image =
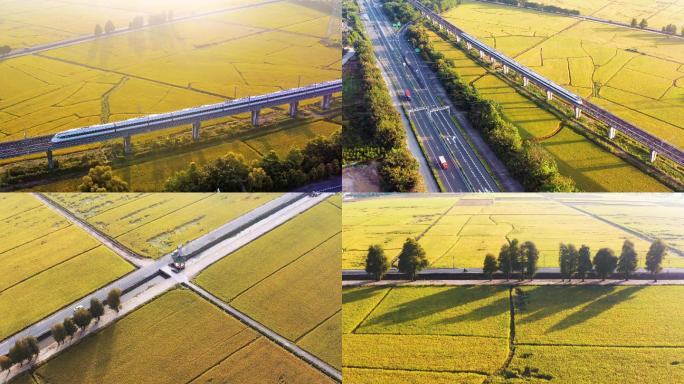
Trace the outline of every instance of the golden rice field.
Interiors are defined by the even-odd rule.
[[[683,381],[684,373],[681,364],[684,360],[684,346],[681,342],[684,329],[678,320],[684,314],[680,305],[684,288],[677,286],[625,287],[603,286],[524,286],[520,292],[503,287],[483,286],[393,286],[350,287],[343,289],[343,370],[345,383],[400,383],[404,384],[443,383],[580,383],[635,384],[644,382],[666,384]],[[516,346],[508,363],[509,341]]]
[[[172,251],[179,245],[202,236],[279,196],[277,193],[250,194],[232,193],[198,193],[192,194],[176,193],[154,194],[102,194],[96,197],[86,193],[74,194],[62,194],[56,193],[47,195],[53,200],[78,215],[85,216],[86,221],[139,255],[156,259]],[[98,211],[89,212],[85,206],[90,206]],[[82,200],[86,205],[81,208]]]
[[[339,78],[341,70],[339,48],[330,43],[340,31],[334,27],[339,16],[296,2],[278,1],[161,25],[42,52],[38,54],[0,61],[0,78],[7,79],[0,90],[0,140],[13,140],[106,121],[112,121],[174,110]],[[206,10],[218,9],[222,2],[209,1]],[[21,17],[21,11],[14,16]]]
[[[196,383],[231,382],[276,382],[281,379],[288,383],[333,383],[329,378],[190,291],[183,289],[177,289],[168,292],[99,332],[95,333],[37,368],[32,376],[39,384],[86,382],[111,383],[138,383],[143,376],[148,383],[188,382]],[[156,353],[149,353],[151,346]]]
[[[488,75],[485,69],[469,57],[461,50],[430,31],[430,35],[435,48],[455,62],[457,72],[463,80],[474,85],[483,97],[497,102],[502,108],[504,117],[516,126],[523,138],[539,140],[540,144],[554,157],[562,174],[573,179],[580,189],[587,191],[669,191],[667,187],[637,168],[603,149],[568,127],[563,127],[560,119],[517,91],[502,80],[492,75]]]
[[[681,252],[684,235],[677,212],[681,209],[681,203],[675,199],[667,199],[666,195],[642,196],[629,200],[630,194],[603,195],[599,202],[591,195],[565,195],[569,201],[559,196],[539,194],[531,195],[499,194],[495,195],[446,195],[423,197],[388,196],[346,201],[343,213],[343,269],[364,269],[368,246],[375,244],[383,245],[388,258],[395,260],[406,237],[418,237],[432,268],[481,268],[486,253],[497,255],[501,246],[511,240],[533,241],[540,252],[539,267],[558,267],[558,247],[561,242],[590,246],[593,255],[599,248],[608,247],[619,253],[624,240],[634,241],[642,268],[650,243],[627,231],[632,230],[651,238],[661,238]],[[664,260],[663,267],[684,267],[684,258],[670,252]]]
[[[341,234],[340,229],[340,208],[324,201],[220,260],[200,273],[195,279],[196,283],[229,304],[337,368],[341,367],[340,328],[340,295],[341,287],[339,283]]]
[[[532,69],[657,136],[678,146],[684,146],[684,46],[681,39],[610,25],[474,1],[465,2],[449,11],[444,16],[461,28]],[[617,20],[617,12],[631,12],[648,3],[653,14],[667,3],[656,5],[652,2],[628,2],[626,7],[622,1],[609,1],[609,6],[593,16],[606,17],[605,12]],[[658,14],[667,19],[682,6],[681,2]],[[592,2],[591,5],[608,1]]]
[[[2,318],[0,325],[0,339],[5,338],[68,304],[132,271],[133,267],[78,227],[74,226],[62,216],[44,205],[34,196],[26,194],[3,194],[0,203],[3,207],[3,216],[0,222],[0,261],[0,311]]]
[[[362,287],[343,289],[343,373],[345,381],[353,384],[364,383],[480,383],[500,367],[508,354],[508,341],[510,317],[508,288],[492,287]]]

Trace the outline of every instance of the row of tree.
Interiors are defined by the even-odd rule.
[[[645,29],[649,26],[648,22],[644,17],[640,22],[635,18],[633,18],[630,23],[630,27],[637,28]],[[678,31],[678,27],[674,24],[669,24],[662,27],[661,30],[664,34],[665,33],[672,35],[677,35]],[[682,26],[681,31],[681,35],[684,36],[684,26]]]
[[[271,151],[261,159],[247,162],[241,154],[230,153],[201,167],[192,162],[187,169],[178,172],[168,179],[165,185],[165,190],[171,192],[233,191],[242,192],[280,191],[291,190],[311,182],[338,176],[342,173],[339,161],[341,154],[341,141],[339,132],[327,137],[318,137],[308,143],[303,150],[293,149],[281,160],[275,151]]]
[[[469,119],[472,124],[483,136],[514,177],[521,182],[526,191],[571,192],[578,190],[573,180],[561,175],[556,162],[549,152],[534,140],[523,140],[517,128],[512,124],[504,119],[500,105],[481,96],[475,88],[462,80],[456,70],[454,61],[445,57],[443,53],[437,51],[432,43],[425,25],[416,25],[408,28],[408,35],[413,45],[420,50],[423,57],[435,71],[446,90],[449,96],[456,106],[468,112]]]
[[[108,20],[105,24],[104,29],[104,34],[108,34],[112,33],[115,29],[115,27],[112,21]],[[94,36],[99,36],[103,34],[103,29],[100,24],[96,24],[94,31]]]
[[[591,260],[591,248],[583,244],[579,249],[573,244],[561,243],[559,247],[559,265],[562,278],[570,281],[574,276],[583,280],[592,272],[596,273],[600,278],[605,279],[617,270],[627,280],[636,270],[638,266],[638,255],[633,243],[625,239],[619,258],[611,248],[601,248]],[[532,279],[536,273],[539,255],[536,245],[532,241],[527,241],[521,244],[516,238],[508,243],[503,245],[497,258],[491,253],[485,256],[483,264],[483,274],[491,280],[494,273],[498,271],[504,272],[508,281],[513,273],[518,273],[521,280],[525,278]],[[653,274],[655,281],[662,268],[662,264],[667,248],[665,243],[660,239],[651,244],[646,257],[646,269]]]
[[[51,327],[51,335],[55,341],[59,344],[63,343],[66,339],[72,337],[79,329],[84,330],[89,326],[93,319],[99,320],[105,313],[105,308],[102,302],[96,298],[92,298],[90,304],[89,308],[80,307],[75,310],[73,316],[67,318],[61,323],[57,323]],[[14,345],[10,349],[7,355],[0,356],[0,371],[8,370],[15,364],[23,365],[27,360],[31,361],[38,356],[40,349],[37,338],[32,336],[28,336],[17,340]],[[118,289],[113,289],[109,291],[106,302],[108,307],[118,312],[120,308],[120,303],[121,291]]]
[[[352,151],[356,157],[365,154],[381,154],[380,158],[369,158],[364,160],[380,160],[379,173],[383,190],[390,191],[405,192],[414,190],[419,181],[418,164],[406,147],[406,135],[400,116],[394,106],[385,82],[377,65],[372,46],[365,32],[359,13],[358,4],[348,0],[343,2],[343,17],[349,29],[345,34],[345,44],[351,45],[355,48],[358,79],[352,79],[348,76],[344,76],[345,88],[345,96],[343,115],[344,124],[343,131],[345,148],[355,148],[359,146],[379,148],[376,150]],[[350,81],[358,82],[353,93],[359,93],[354,100],[350,99]]]
[[[407,238],[397,259],[398,269],[401,273],[407,274],[412,281],[415,280],[415,275],[429,265],[425,251],[415,238]],[[366,265],[365,269],[368,274],[378,281],[382,279],[391,266],[391,262],[386,256],[383,247],[379,245],[371,245],[368,250],[366,260]]]

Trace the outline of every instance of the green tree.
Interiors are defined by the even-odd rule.
[[[510,280],[510,276],[513,270],[513,264],[511,259],[510,246],[509,244],[504,244],[501,248],[497,259],[498,269],[505,273],[507,281]]]
[[[525,241],[521,246],[521,250],[522,258],[525,262],[525,276],[530,279],[534,278],[535,274],[537,273],[538,267],[539,252],[534,242],[530,241]]]
[[[12,362],[16,364],[19,364],[23,366],[24,361],[28,358],[29,354],[26,344],[23,339],[15,340],[15,344],[9,349],[8,355]]]
[[[119,310],[121,306],[121,290],[117,288],[114,288],[109,291],[106,301],[107,301],[107,305],[113,310],[117,312],[119,312]]]
[[[526,260],[523,260],[523,255],[521,247],[518,239],[513,239],[510,243],[508,249],[511,265],[512,270],[520,273],[520,280],[524,279],[526,264]]]
[[[639,27],[642,29],[644,29],[648,27],[648,23],[646,19],[644,17],[639,24]]]
[[[418,166],[417,161],[406,149],[402,148],[393,150],[389,152],[381,164],[378,171],[381,177],[385,190],[399,192],[410,192],[415,188],[419,180],[419,176],[417,172]]]
[[[128,192],[128,184],[119,178],[113,175],[111,167],[98,165],[90,169],[87,176],[82,177],[82,182],[77,188],[82,192]]]
[[[422,247],[415,238],[407,238],[404,244],[398,259],[398,268],[400,272],[407,274],[413,282],[415,279],[416,273],[427,267],[428,263],[424,249]]]
[[[579,278],[584,282],[587,275],[592,269],[591,254],[590,249],[587,245],[582,245],[579,250],[578,255],[579,258],[578,263],[577,273]]]
[[[630,24],[631,27],[636,28],[638,24],[638,22],[636,18],[633,18]]]
[[[111,20],[108,20],[105,25],[104,29],[105,33],[109,34],[115,30],[115,27]]]
[[[657,281],[657,275],[662,269],[662,263],[667,251],[666,243],[659,239],[652,243],[646,256],[646,269],[654,275],[654,281]]]
[[[61,323],[56,323],[58,324],[54,324],[51,328],[51,334],[55,341],[59,344],[60,344],[66,339],[67,335],[64,325]]]
[[[78,308],[74,313],[73,317],[73,321],[78,328],[85,329],[89,325],[92,320],[92,316],[89,310],[85,308]]]
[[[497,260],[496,259],[494,255],[490,253],[488,253],[485,257],[483,265],[483,274],[491,281],[494,273],[498,270]]]
[[[376,281],[380,281],[391,266],[384,252],[384,249],[379,245],[373,245],[369,247],[366,259],[366,265],[365,269]]]
[[[624,275],[625,280],[629,279],[630,274],[636,271],[638,264],[638,257],[637,253],[635,249],[634,243],[629,240],[624,240],[620,256],[618,260],[617,269],[620,273]]]
[[[4,55],[10,53],[12,49],[11,48],[9,45],[2,45],[4,46],[0,46],[0,55]]]
[[[5,355],[0,355],[0,371],[2,371],[9,370],[12,366],[14,364],[9,356]]]
[[[95,27],[94,31],[94,35],[96,36],[100,36],[101,35],[103,31],[101,26],[99,25],[101,24],[97,24]]]
[[[263,168],[259,167],[253,167],[249,172],[246,183],[248,191],[268,191],[272,190],[273,186],[273,181]]]
[[[99,321],[101,316],[105,314],[105,309],[101,301],[94,297],[92,299],[91,297],[89,311],[92,317],[96,319],[96,321]]]
[[[40,352],[40,349],[37,338],[32,336],[28,336],[23,339],[26,344],[26,348],[27,354],[29,359],[32,359],[38,356]]]
[[[594,257],[593,262],[594,268],[599,276],[604,280],[616,270],[618,258],[615,255],[613,250],[608,248],[601,248]]]
[[[73,337],[77,330],[78,329],[74,322],[72,318],[66,318],[62,323],[64,327],[66,333],[68,337]]]

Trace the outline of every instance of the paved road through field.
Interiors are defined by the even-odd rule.
[[[269,202],[256,209],[245,214],[214,231],[189,243],[186,248],[197,251],[191,257],[184,273],[189,278],[214,262],[287,221],[298,214],[314,206],[330,195],[324,194],[314,197],[303,194],[289,193]],[[90,299],[94,297],[104,300],[109,290],[113,288],[118,288],[125,291],[133,287],[138,287],[142,283],[147,283],[144,289],[154,291],[156,287],[163,287],[154,295],[147,295],[147,302],[176,284],[154,284],[161,270],[171,262],[171,255],[168,254],[77,301],[66,306],[60,310],[0,342],[0,354],[6,354],[17,338],[28,336],[40,336],[49,332],[51,326],[71,316],[75,307],[81,305],[88,307]],[[228,235],[221,239],[216,239],[214,235],[218,230]]]

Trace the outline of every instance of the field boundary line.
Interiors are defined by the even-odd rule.
[[[26,242],[17,245],[0,252],[0,256],[1,256],[5,253],[13,250],[20,247],[28,244],[34,241],[39,240],[52,234],[64,229],[71,227],[74,223],[68,223],[68,225],[46,233]]]
[[[646,349],[650,348],[657,349],[684,349],[684,345],[674,345],[670,346],[666,345],[620,345],[616,344],[614,345],[598,344],[594,345],[590,344],[577,344],[555,343],[527,343],[521,342],[516,345],[538,347],[567,347],[590,348],[618,348],[627,349],[631,348],[638,349]]]
[[[440,337],[451,338],[460,338],[464,337],[481,338],[507,340],[509,336],[498,336],[484,335],[462,334],[419,334],[421,333],[413,334],[390,333],[368,332],[370,333],[363,332],[361,333],[353,333],[356,335],[361,335],[384,336],[421,336],[419,337],[428,336]]]
[[[206,373],[212,370],[220,365],[232,356],[253,344],[257,341],[264,337],[258,333],[255,338],[251,340],[239,348],[220,359],[217,363],[213,365],[208,367],[208,368],[186,382],[186,384],[190,384]],[[239,332],[229,338],[229,340],[247,330],[254,331],[249,326],[245,325],[245,327]]]
[[[327,321],[335,316],[339,313],[341,313],[342,309],[340,308],[332,314],[317,324],[312,328],[294,340],[295,343],[299,343],[299,341],[321,326]]]
[[[15,216],[32,210],[41,207],[45,205],[38,201],[38,205],[23,210],[15,213],[11,215],[1,218],[0,221],[4,221],[11,218]]]
[[[383,296],[376,304],[352,330],[350,333],[355,334],[358,329],[379,306],[385,299],[394,288],[393,286],[390,286],[386,293]]]
[[[327,238],[310,249],[304,252],[288,263],[273,271],[269,274],[263,278],[259,280],[252,285],[240,292],[228,301],[226,302],[230,303],[254,287],[283,269],[291,265],[300,259],[321,246],[334,238],[339,235],[341,236],[342,231],[340,231]],[[233,253],[239,251],[242,247],[237,249]],[[227,257],[231,255],[226,255]],[[317,204],[313,206],[317,206]],[[284,224],[288,222],[282,223]]]
[[[386,367],[382,368],[378,367],[372,367],[349,365],[345,365],[344,368],[359,369],[375,370],[390,371],[409,372],[420,373],[443,373],[462,374],[466,373],[475,374],[483,376],[488,376],[489,374],[483,371],[475,370],[436,370],[416,369],[412,369],[392,368]]]

